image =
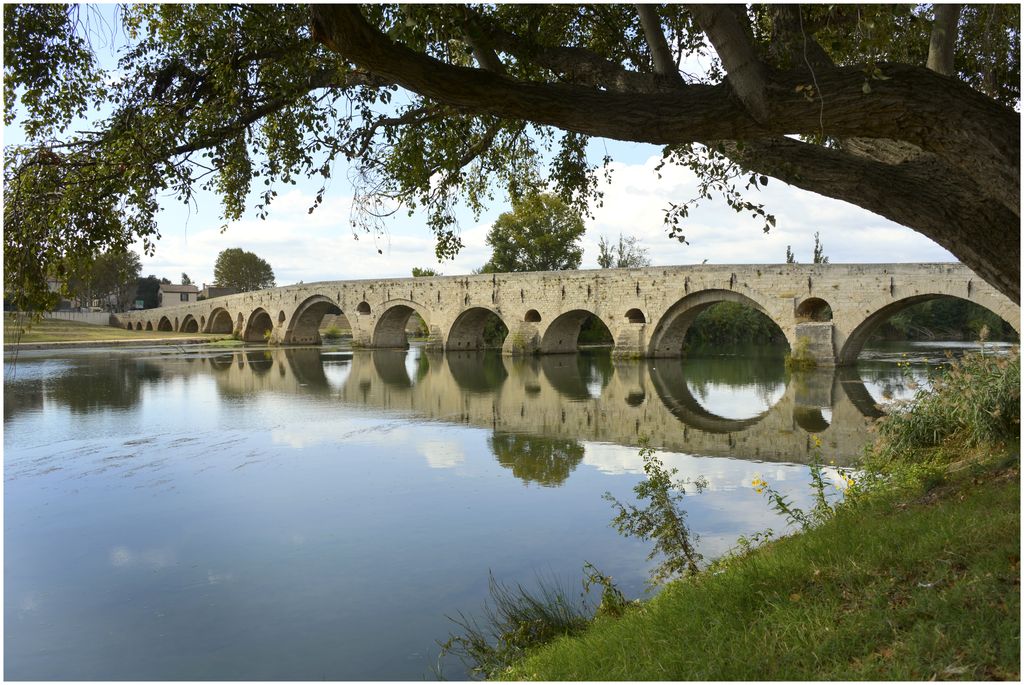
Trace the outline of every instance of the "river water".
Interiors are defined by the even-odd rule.
[[[707,478],[708,490],[687,499],[688,520],[707,559],[723,554],[744,534],[786,527],[749,484],[759,475],[800,504],[809,501],[807,464],[817,435],[832,478],[860,454],[879,404],[909,394],[942,352],[933,345],[868,349],[856,371],[786,374],[780,352],[668,360],[619,362],[599,352],[516,360],[495,355],[352,351],[346,348],[121,350],[21,354],[14,366],[8,358],[4,378],[4,672],[6,679],[141,680],[395,680],[466,677],[457,659],[438,660],[438,644],[456,627],[446,615],[477,615],[487,595],[488,575],[509,584],[555,579],[575,593],[586,561],[612,577],[628,597],[644,595],[650,544],[621,537],[609,525],[614,513],[603,493],[628,502],[643,470],[637,447],[644,441],[683,476]],[[904,358],[914,361],[910,378],[895,365]]]

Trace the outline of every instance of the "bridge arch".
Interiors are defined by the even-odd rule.
[[[751,307],[766,316],[777,325],[779,324],[758,301],[749,296],[732,290],[708,289],[686,295],[666,310],[655,326],[648,347],[648,355],[652,357],[661,357],[682,356],[684,343],[688,329],[699,314],[709,307],[720,302],[733,302]],[[792,342],[786,329],[780,326],[792,348]]]
[[[408,337],[406,333],[406,326],[413,313],[418,314],[429,328],[430,324],[429,313],[418,304],[409,300],[393,300],[382,305],[380,315],[376,323],[372,336],[372,347],[408,349]],[[363,302],[359,306],[367,304]]]
[[[544,332],[541,339],[540,350],[541,354],[556,353],[573,353],[577,351],[580,332],[583,325],[589,317],[593,317],[603,325],[610,330],[606,322],[595,313],[585,309],[575,309],[563,313],[553,319]]]
[[[335,301],[325,295],[317,294],[307,298],[296,307],[291,316],[284,337],[284,343],[303,343],[320,344],[322,341],[319,330],[323,318],[328,315],[339,315],[343,314],[342,310]]]
[[[200,329],[197,321],[192,314],[188,314],[182,321],[179,329],[181,332],[198,333]]]
[[[204,328],[204,332],[211,333],[230,334],[234,329],[230,313],[222,307],[218,307],[211,312]]]
[[[173,326],[170,320],[167,316],[163,316],[158,320],[157,331],[173,331]]]
[[[135,323],[135,330],[138,331],[142,331],[143,329],[143,323],[140,321]]]
[[[473,306],[465,310],[458,315],[449,330],[445,340],[445,350],[469,350],[500,349],[509,329],[506,323],[499,313],[490,308],[481,306]]]
[[[967,301],[982,307],[996,315],[1011,325],[1015,331],[1020,332],[1020,322],[1004,318],[998,310],[979,301],[939,292],[914,295],[885,304],[869,314],[858,324],[846,338],[838,354],[838,363],[842,365],[855,363],[863,347],[878,327],[893,316],[910,307],[931,300],[947,298]]]
[[[244,332],[242,337],[245,342],[265,342],[268,338],[268,332],[272,332],[274,325],[270,315],[265,309],[259,307],[250,314],[246,322]]]
[[[153,324],[151,320],[148,320],[146,323],[145,330],[148,331],[153,331],[154,329]]]

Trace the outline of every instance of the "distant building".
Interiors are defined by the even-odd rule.
[[[193,285],[167,284],[161,284],[158,291],[157,304],[158,307],[171,306],[188,303],[193,303],[198,301],[199,289]]]
[[[223,287],[215,285],[208,285],[204,283],[199,295],[202,300],[236,294],[239,292],[236,288],[230,287]]]

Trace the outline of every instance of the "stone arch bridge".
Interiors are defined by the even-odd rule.
[[[446,351],[476,350],[485,348],[485,326],[496,317],[510,330],[501,350],[509,355],[575,352],[582,323],[592,314],[609,327],[617,355],[643,357],[681,356],[687,328],[702,310],[720,301],[745,303],[764,313],[780,327],[792,349],[824,366],[852,364],[875,328],[903,308],[938,297],[950,296],[968,300],[991,310],[1020,332],[1020,307],[958,262],[929,264],[739,265],[706,265],[343,281],[300,284],[217,298],[197,303],[117,314],[117,324],[129,329],[239,334],[245,341],[307,345],[320,343],[319,327],[324,316],[344,314],[351,325],[354,345],[370,348],[407,348],[406,325],[415,312],[429,328],[428,349]]]

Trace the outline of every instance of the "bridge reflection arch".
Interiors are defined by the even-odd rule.
[[[749,418],[735,419],[720,416],[707,410],[693,394],[690,389],[683,365],[650,362],[648,366],[650,377],[656,393],[670,413],[685,425],[708,433],[721,434],[739,432],[753,427],[772,412],[776,402],[772,406]]]

